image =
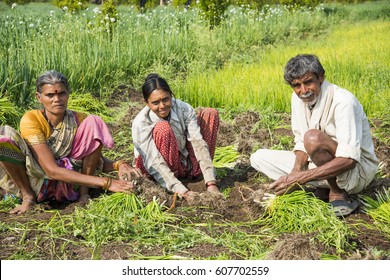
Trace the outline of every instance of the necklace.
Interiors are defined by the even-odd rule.
[[[44,117],[48,123],[50,127],[53,131],[55,130],[59,130],[59,127],[58,129],[51,123],[46,114],[46,110],[44,108],[42,112]]]

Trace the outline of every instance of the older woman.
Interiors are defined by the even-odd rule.
[[[134,189],[131,181],[119,180],[114,180],[108,177],[102,177],[94,176],[96,170],[107,172],[119,170],[119,176],[129,178],[133,173],[136,177],[142,175],[139,171],[123,161],[113,161],[102,157],[101,151],[103,146],[110,148],[114,145],[111,134],[102,119],[97,116],[75,112],[67,109],[70,90],[67,78],[62,74],[52,70],[42,74],[36,81],[36,98],[43,105],[43,109],[28,111],[22,118],[20,124],[20,133],[8,126],[0,126],[0,186],[5,192],[21,196],[22,204],[11,211],[11,213],[24,213],[36,203],[51,199],[61,202],[78,200],[85,203],[89,200],[88,187],[98,187],[115,192],[130,192]]]
[[[220,192],[216,182],[215,171],[212,162],[216,144],[216,139],[219,122],[218,112],[214,109],[204,109],[196,116],[194,109],[188,104],[175,98],[167,82],[156,74],[149,74],[146,79],[142,88],[144,100],[146,105],[138,114],[132,123],[132,135],[135,149],[136,165],[144,174],[149,174],[163,187],[170,191],[175,192],[185,197],[190,197],[191,193],[178,178],[193,178],[203,175],[207,192]]]

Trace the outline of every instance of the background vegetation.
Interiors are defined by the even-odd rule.
[[[148,72],[158,72],[170,81],[178,97],[188,101],[195,106],[212,106],[220,108],[239,108],[288,112],[290,90],[284,83],[282,77],[283,66],[290,57],[298,53],[309,52],[317,54],[325,66],[329,80],[353,92],[362,102],[369,116],[382,116],[389,105],[390,88],[389,84],[390,58],[388,38],[390,7],[387,0],[347,5],[332,3],[313,6],[262,5],[256,9],[244,5],[227,7],[219,24],[212,28],[201,9],[194,5],[184,9],[167,6],[148,9],[142,13],[134,6],[115,6],[112,1],[106,1],[104,6],[91,5],[77,12],[72,12],[42,3],[8,6],[0,2],[0,19],[2,23],[0,34],[0,96],[11,102],[19,112],[34,106],[34,83],[37,76],[47,69],[56,69],[68,76],[73,90],[78,93],[90,93],[104,100],[116,86],[126,84],[138,89]]]
[[[389,1],[378,1],[345,5],[340,2],[319,4],[315,1],[277,1],[266,1],[244,0],[236,1],[202,0],[197,4],[179,0],[168,6],[158,7],[160,1],[148,1],[142,10],[138,1],[107,1],[102,5],[88,4],[84,1],[57,0],[56,5],[7,0],[8,5],[0,1],[0,124],[16,125],[22,112],[37,105],[34,100],[34,81],[44,70],[53,69],[63,72],[69,79],[74,92],[69,104],[71,108],[100,115],[108,122],[121,119],[131,104],[126,104],[124,110],[111,111],[105,102],[117,87],[124,85],[139,89],[145,76],[151,72],[158,72],[170,82],[177,97],[189,102],[194,106],[216,106],[226,118],[239,111],[257,110],[264,113],[260,125],[267,125],[272,139],[272,130],[281,122],[273,113],[289,111],[291,90],[282,80],[283,67],[289,58],[299,53],[316,53],[324,63],[328,80],[352,91],[359,99],[370,117],[380,117],[384,125],[390,124],[388,109],[390,102]],[[56,210],[51,219],[24,222],[14,221],[0,222],[0,232],[6,242],[1,253],[8,259],[71,259],[75,257],[96,259],[104,258],[103,249],[111,251],[116,246],[131,259],[176,259],[193,247],[218,248],[220,253],[211,257],[218,259],[264,259],[273,250],[276,242],[284,234],[310,235],[310,240],[323,246],[321,258],[344,258],[356,249],[353,232],[359,226],[337,219],[324,202],[299,191],[273,200],[265,206],[265,215],[257,220],[243,223],[217,223],[212,219],[213,213],[197,213],[196,207],[180,208],[186,216],[172,215],[160,201],[147,202],[138,197],[119,194],[101,196],[89,204],[87,208],[78,208],[70,214],[62,215]],[[363,197],[364,209],[375,223],[360,222],[368,229],[377,228],[389,237],[389,192],[385,189],[375,197]],[[226,167],[239,156],[233,146],[217,147],[215,166]],[[0,202],[0,212],[8,211],[20,201],[10,198]],[[120,131],[115,142],[130,147],[129,131]],[[388,253],[374,247],[372,258],[388,257]],[[150,248],[162,253],[157,256],[145,254]],[[388,129],[381,132],[380,138],[388,141]],[[226,198],[233,189],[228,187],[223,191]],[[214,3],[221,4],[213,9],[205,9]]]

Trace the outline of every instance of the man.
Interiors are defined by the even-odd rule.
[[[378,168],[378,162],[374,149],[368,121],[361,105],[353,94],[325,80],[325,71],[316,55],[298,55],[289,60],[285,68],[284,79],[293,89],[291,105],[292,111],[292,128],[295,138],[295,146],[293,152],[261,149],[251,155],[251,165],[256,169],[276,181],[270,184],[270,189],[274,190],[277,195],[281,195],[294,189],[294,187],[308,183],[315,186],[317,194],[325,195],[324,199],[328,200],[337,216],[350,215],[358,206],[357,201],[349,202],[346,195],[360,193],[373,179]]]

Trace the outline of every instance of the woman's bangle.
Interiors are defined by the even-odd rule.
[[[107,177],[107,178],[104,179],[104,182],[102,188],[105,190],[107,190],[111,187],[112,183],[112,178]]]
[[[113,166],[114,170],[119,171],[120,164],[121,165],[125,163],[127,162],[124,160],[117,160],[119,161],[115,161],[113,164]]]
[[[207,183],[206,186],[207,188],[211,186],[215,186],[218,187],[217,183],[215,181],[211,181]]]

